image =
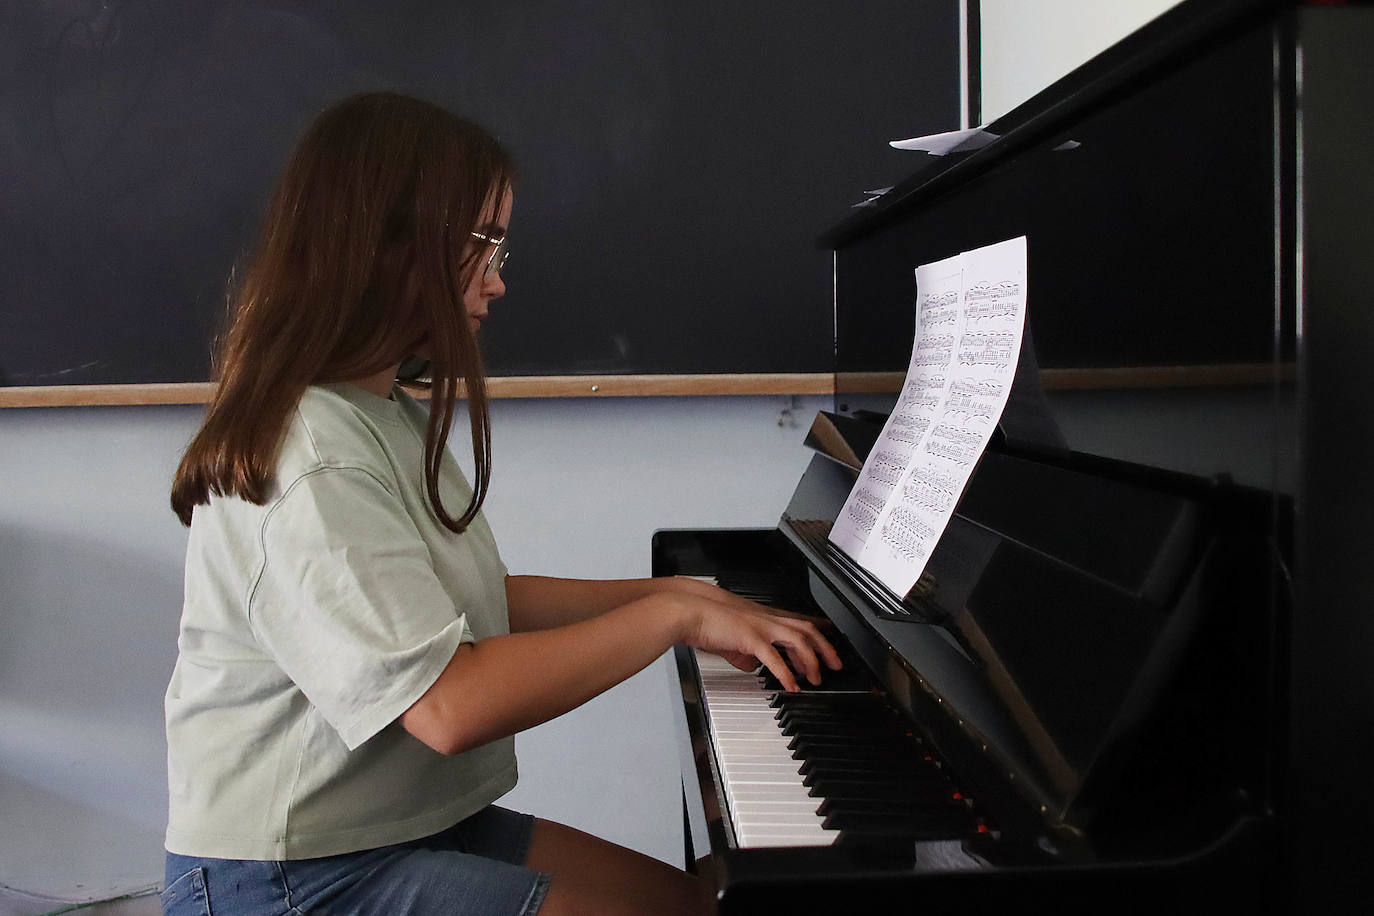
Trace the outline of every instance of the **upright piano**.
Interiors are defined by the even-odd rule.
[[[1374,797],[1364,773],[1374,722],[1371,493],[1363,474],[1374,416],[1358,396],[1374,389],[1374,259],[1371,255],[1374,6],[1355,4],[1188,0],[989,126],[984,136],[944,157],[927,157],[908,179],[823,234],[835,260],[836,404],[816,418],[805,444],[815,452],[775,530],[658,531],[653,542],[654,573],[703,576],[763,602],[823,618],[847,665],[797,694],[780,693],[776,680],[679,647],[676,658],[695,765],[685,801],[704,813],[711,869],[721,913],[1262,912],[1354,912],[1374,908],[1367,873]],[[913,339],[914,266],[1022,234],[1028,238],[1028,325],[1008,407],[924,573],[908,596],[894,595],[827,542],[827,535],[896,397]]]

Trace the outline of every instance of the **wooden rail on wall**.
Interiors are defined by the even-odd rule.
[[[488,393],[491,398],[532,398],[828,394],[833,393],[833,376],[828,373],[761,373],[757,374],[718,374],[495,377],[488,379]],[[0,407],[29,407],[192,404],[208,402],[216,389],[213,383],[0,387]]]
[[[488,393],[491,398],[545,398],[835,394],[835,376],[828,373],[760,373],[756,374],[717,374],[493,377],[488,380]],[[1260,385],[1274,380],[1274,367],[1268,364],[1219,366],[1135,367],[1086,369],[1043,369],[1039,374],[1045,390],[1097,390]],[[190,404],[209,402],[215,387],[213,383],[0,387],[0,407],[33,407]],[[898,391],[905,380],[901,372],[846,373],[840,380],[841,393],[881,393]],[[1296,371],[1291,364],[1280,369],[1280,378],[1292,379]]]

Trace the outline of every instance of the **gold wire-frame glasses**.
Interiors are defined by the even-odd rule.
[[[499,276],[507,261],[510,253],[507,236],[491,236],[471,230],[471,236],[484,242],[495,246],[484,267],[484,279],[489,282]]]

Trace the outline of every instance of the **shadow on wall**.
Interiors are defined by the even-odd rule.
[[[114,547],[121,535],[103,531],[101,540],[88,541],[0,528],[0,739],[0,777],[28,784],[46,793],[159,832],[166,817],[166,784],[162,697],[175,660],[182,587],[180,566],[157,564],[133,550]],[[2,809],[0,823],[14,823]]]

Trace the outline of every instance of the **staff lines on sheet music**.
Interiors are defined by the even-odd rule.
[[[1005,386],[994,379],[986,379],[979,381],[960,379],[951,384],[945,406],[944,416],[982,423],[990,421]]]
[[[881,511],[886,499],[886,495],[878,495],[871,489],[866,487],[861,490],[856,499],[856,501],[872,509],[876,512]]]
[[[848,514],[856,523],[861,530],[866,533],[872,530],[886,501],[886,497],[875,494],[871,488],[865,486],[856,491],[849,505]]]
[[[971,465],[976,459],[981,450],[983,439],[979,433],[950,423],[940,423],[932,430],[925,449],[933,455],[945,458],[961,466]]]
[[[925,554],[930,541],[939,537],[940,529],[926,521],[910,509],[899,505],[893,509],[883,527],[881,532],[885,541],[889,546],[909,559]]]
[[[911,425],[924,419],[915,412],[924,408],[928,411],[938,406],[944,389],[921,388],[908,391],[902,396],[893,415],[893,422],[898,422],[904,425]]]
[[[943,367],[948,365],[953,351],[952,346],[939,351],[920,353],[913,359],[913,365],[923,367],[937,366]]]
[[[950,362],[955,346],[955,336],[951,334],[941,334],[919,339],[913,359],[913,366],[926,367],[946,367]]]
[[[1002,281],[994,285],[990,282],[980,283],[968,289],[965,294],[965,309],[966,321],[970,323],[994,318],[1013,319],[1018,313],[1021,286],[1014,281]]]
[[[922,339],[917,343],[917,352],[934,350],[939,349],[948,349],[954,345],[955,337],[953,334],[942,334]]]
[[[906,468],[910,452],[909,450],[904,454],[881,450],[875,451],[870,462],[870,476],[879,481],[887,484],[889,489],[897,484]]]
[[[895,416],[889,431],[889,438],[899,442],[907,443],[914,448],[921,440],[930,424],[930,419],[926,417],[903,417],[899,420]]]
[[[950,302],[927,307],[921,313],[918,319],[918,331],[923,333],[933,330],[937,330],[945,326],[956,326],[958,322],[958,310],[952,306],[956,303]]]
[[[903,495],[911,502],[931,511],[943,512],[951,506],[957,498],[960,490],[959,484],[954,475],[940,472],[927,468],[918,468],[913,470],[912,474],[903,488]]]
[[[920,309],[924,311],[936,311],[956,308],[959,301],[959,291],[955,289],[947,289],[928,294],[920,300]]]
[[[1012,332],[978,332],[966,333],[960,340],[958,358],[959,364],[964,366],[987,365],[994,366],[1005,370],[1011,365],[1016,355],[1016,334]]]
[[[946,377],[942,374],[926,375],[922,373],[913,376],[904,384],[897,408],[896,416],[906,413],[911,409],[923,407],[932,409],[938,405],[946,388]]]

